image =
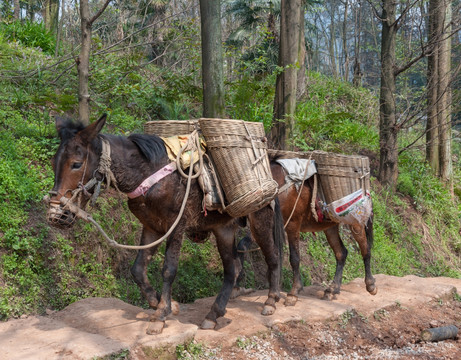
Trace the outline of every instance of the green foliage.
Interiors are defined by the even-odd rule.
[[[193,341],[190,342],[185,344],[181,344],[176,347],[176,353],[177,359],[191,359],[193,360],[200,359],[203,354],[205,353],[203,344]]]
[[[367,149],[375,151],[378,149],[377,116],[376,98],[363,88],[356,88],[349,84],[315,73],[308,73],[307,96],[299,102],[295,116],[298,135],[294,143],[303,150],[320,150],[344,153],[353,153],[361,149]]]
[[[52,33],[46,30],[44,24],[28,21],[14,21],[9,23],[0,23],[0,32],[3,33],[4,39],[13,42],[18,42],[25,46],[35,48],[40,48],[45,53],[49,55],[54,55],[55,45],[56,41]]]
[[[223,274],[221,262],[216,249],[216,245],[209,241],[203,243],[195,243],[185,239],[182,249],[176,279],[173,284],[172,293],[173,298],[180,302],[192,302],[199,298],[207,297],[216,295],[221,287],[223,279]],[[163,256],[157,256],[152,262],[148,269],[149,278],[155,289],[160,289],[162,284],[161,273],[163,262]],[[164,253],[164,245],[159,249],[159,255]]]
[[[272,120],[273,103],[275,76],[269,76],[258,82],[253,80],[248,74],[242,74],[240,79],[228,85],[231,89],[227,94],[227,110],[231,118],[244,120],[262,122],[268,131]]]

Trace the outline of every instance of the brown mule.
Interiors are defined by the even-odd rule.
[[[87,127],[63,118],[56,118],[56,126],[61,142],[53,161],[55,177],[50,200],[49,220],[55,225],[72,226],[75,216],[72,210],[63,207],[64,203],[70,200],[74,201],[74,194],[81,196],[78,205],[84,206],[93,192],[98,193],[88,184],[94,184],[110,176],[112,185],[116,184],[119,190],[128,194],[133,193],[144,180],[170,163],[163,141],[156,135],[135,134],[128,137],[99,134],[105,123],[106,115]],[[176,227],[166,241],[165,259],[162,272],[163,286],[160,296],[151,286],[147,277],[147,267],[152,257],[158,249],[159,245],[146,249],[139,250],[131,271],[135,281],[151,307],[156,310],[152,318],[153,323],[149,330],[150,333],[158,333],[163,330],[165,319],[172,311],[171,288],[177,272],[181,246],[184,234],[214,234],[224,270],[224,278],[223,285],[210,310],[202,324],[202,328],[215,328],[216,319],[224,315],[239,270],[234,235],[238,227],[234,218],[216,211],[209,211],[206,216],[201,209],[202,193],[196,179],[191,182],[190,194],[185,206],[184,214]],[[162,237],[172,226],[180,210],[186,191],[186,181],[176,170],[144,190],[143,194],[129,199],[128,204],[130,210],[139,220],[143,226],[141,245],[149,244]],[[252,235],[263,251],[268,268],[270,289],[262,314],[271,315],[275,310],[275,304],[280,298],[279,285],[280,281],[279,254],[284,241],[283,222],[279,207],[266,206],[257,212],[250,214]],[[105,163],[107,156],[101,156],[109,144],[110,171],[101,174],[101,164]]]
[[[292,306],[296,304],[299,292],[303,289],[300,271],[300,253],[299,248],[300,232],[313,232],[324,231],[328,242],[335,255],[336,261],[336,271],[332,284],[324,291],[324,299],[330,300],[340,293],[343,271],[348,252],[339,235],[339,223],[330,221],[316,222],[311,210],[312,190],[309,181],[305,181],[295,209],[293,210],[298,197],[298,192],[294,185],[279,193],[278,197],[284,221],[290,220],[285,228],[289,245],[289,258],[293,273],[293,285],[285,301],[285,305]],[[352,235],[359,246],[364,263],[365,271],[365,282],[367,291],[374,296],[377,292],[374,276],[372,276],[370,263],[373,240],[373,215],[371,215],[365,226],[357,225],[349,225]],[[275,161],[271,161],[271,171],[273,177],[281,188],[285,183],[285,173],[282,166]],[[249,248],[251,243],[250,238],[246,237],[239,244],[238,249],[243,269],[243,252]],[[242,272],[237,281],[241,281],[243,277]]]
[[[340,292],[343,270],[347,255],[347,251],[339,235],[339,224],[331,221],[325,221],[319,222],[314,219],[310,206],[312,197],[312,189],[308,181],[304,181],[303,188],[294,213],[293,208],[298,197],[298,192],[294,185],[279,194],[279,199],[283,217],[285,222],[293,211],[291,218],[285,229],[288,239],[290,255],[290,262],[293,272],[293,282],[291,291],[288,294],[285,305],[295,305],[298,293],[303,289],[299,267],[300,257],[299,250],[300,232],[313,232],[324,231],[328,242],[335,255],[336,261],[336,270],[332,285],[324,291],[324,299],[330,299]],[[366,226],[354,225],[350,226],[352,234],[359,246],[364,263],[365,271],[365,282],[367,291],[373,295],[377,293],[377,289],[375,285],[375,280],[372,275],[370,266],[371,250],[373,239],[373,233],[372,229],[373,221],[372,216],[368,219]],[[285,185],[285,174],[281,165],[273,161],[271,164],[271,170],[273,177],[279,185],[279,187]]]

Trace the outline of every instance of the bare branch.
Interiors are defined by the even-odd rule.
[[[406,15],[420,0],[415,0],[413,3],[405,7],[400,15],[396,20],[395,23],[394,23],[397,29],[401,26],[401,22],[402,22]]]
[[[99,18],[104,11],[107,7],[111,1],[112,0],[106,0],[106,1],[101,8],[89,21],[89,25],[91,26],[97,18]]]

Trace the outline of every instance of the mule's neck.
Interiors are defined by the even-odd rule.
[[[141,153],[138,146],[132,141],[126,137],[111,135],[103,135],[104,139],[108,140],[110,145],[111,160],[111,164],[110,168],[116,179],[118,189],[125,193],[129,193],[135,190],[145,179],[169,162],[168,158],[162,156],[157,159],[153,159],[156,161],[149,160]]]

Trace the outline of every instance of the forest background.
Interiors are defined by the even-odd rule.
[[[262,122],[268,132],[286,126],[285,147],[369,156],[371,162],[375,241],[372,253],[372,272],[401,276],[405,275],[461,277],[461,208],[460,65],[460,1],[421,0],[394,2],[393,10],[387,0],[265,1],[221,1],[219,20],[223,53],[223,117]],[[138,306],[147,306],[128,272],[136,254],[110,248],[91,225],[79,221],[71,231],[52,229],[46,222],[46,206],[41,199],[54,185],[50,161],[58,146],[53,117],[57,114],[82,117],[79,61],[82,55],[81,4],[88,4],[92,26],[88,81],[89,119],[97,119],[104,111],[110,115],[105,131],[125,135],[143,131],[144,122],[159,119],[191,119],[203,116],[202,55],[201,30],[200,2],[196,0],[102,1],[16,0],[0,2],[0,297],[0,318],[4,320],[22,315],[61,309],[74,301],[91,296],[116,297]],[[172,296],[181,303],[216,294],[222,282],[222,268],[212,239],[201,245],[185,240]],[[91,210],[93,217],[119,241],[134,245],[140,236],[140,225],[127,209],[124,198],[108,190]],[[323,234],[303,234],[302,272],[305,285],[332,281],[336,262]],[[302,30],[294,64],[281,63],[284,6],[296,2],[301,10],[297,29]],[[296,71],[295,107],[283,107],[282,115],[277,115],[277,79]],[[265,288],[263,258],[254,251],[247,265],[246,287]],[[364,275],[362,260],[354,241],[345,241],[349,254],[344,273],[345,282]],[[148,269],[151,282],[159,289],[162,248]],[[291,271],[285,254],[283,286],[289,287]],[[341,229],[343,239],[351,239],[348,228]]]

